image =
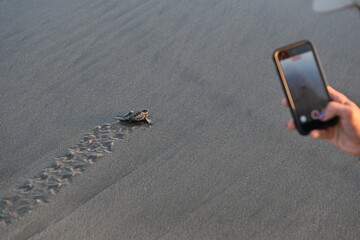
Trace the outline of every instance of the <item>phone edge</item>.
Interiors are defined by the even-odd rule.
[[[285,96],[289,104],[289,108],[293,119],[297,130],[300,134],[304,136],[309,135],[310,131],[305,131],[305,130],[301,128],[301,124],[298,121],[296,117],[294,106],[295,106],[293,102],[289,87],[286,88],[287,83],[284,84],[279,68],[279,65],[281,68],[280,62],[277,61],[276,57],[279,51],[283,50],[288,49],[291,47],[296,47],[294,46],[300,45],[304,43],[309,43],[314,51],[316,51],[312,42],[308,40],[302,40],[291,44],[289,44],[283,47],[275,49],[273,53],[273,57],[272,57],[275,64],[278,76]],[[320,69],[321,67],[317,58],[315,59],[318,63]],[[325,79],[325,83],[327,87],[327,82]],[[319,70],[323,73],[322,69]],[[328,92],[327,90],[326,88],[326,92]],[[287,92],[289,92],[289,96],[288,94]],[[314,53],[317,54],[317,53],[318,52]]]

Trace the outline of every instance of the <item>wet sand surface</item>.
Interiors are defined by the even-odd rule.
[[[31,1],[5,0],[0,2],[0,98],[1,102],[0,115],[0,198],[1,216],[8,214],[15,217],[0,220],[0,239],[359,239],[360,193],[360,170],[355,157],[349,156],[320,141],[314,141],[287,130],[285,126],[290,117],[289,111],[280,106],[282,92],[271,57],[275,48],[303,39],[309,39],[315,43],[330,84],[359,104],[360,16],[355,8],[328,15],[316,15],[311,9],[312,1],[279,0],[275,1],[178,1],[174,0],[84,1]],[[149,108],[154,127],[138,127],[121,141],[114,135],[110,139],[116,144],[101,142],[104,155],[91,165],[90,153],[80,158],[86,167],[70,161],[75,155],[68,149],[89,140],[87,133],[94,134],[95,126],[113,122],[115,115]],[[54,170],[57,177],[69,173],[75,177],[60,183],[65,187],[52,186],[42,199],[33,190],[49,187],[41,173]],[[5,199],[20,192],[33,196],[21,202],[16,198]],[[111,128],[127,132],[118,123]]]

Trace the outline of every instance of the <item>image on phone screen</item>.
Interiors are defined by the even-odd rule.
[[[313,52],[309,45],[307,51],[279,60],[284,73],[295,106],[299,121],[303,124],[316,120],[319,116],[322,109],[325,108],[329,100],[323,79],[321,74]]]

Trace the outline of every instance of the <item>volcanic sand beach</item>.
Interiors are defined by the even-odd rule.
[[[149,109],[153,127],[140,126],[114,142],[111,150],[85,168],[63,187],[53,192],[46,203],[39,201],[23,216],[14,216],[8,225],[0,224],[0,239],[279,239],[360,239],[360,170],[355,158],[336,149],[321,141],[316,141],[287,130],[285,126],[290,117],[289,111],[279,106],[283,95],[272,59],[273,49],[305,38],[315,43],[330,84],[359,104],[360,18],[357,9],[348,9],[328,15],[317,15],[311,9],[312,1],[279,0],[275,1],[180,1],[172,0],[84,1],[36,1],[4,0],[0,2],[0,135],[1,143],[0,166],[0,198],[17,195],[20,185],[25,192],[31,190],[26,181],[52,166],[57,157],[70,156],[68,150],[83,141],[87,133],[93,133],[96,126],[115,122],[114,117],[132,110]]]

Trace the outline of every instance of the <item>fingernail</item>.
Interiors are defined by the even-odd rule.
[[[318,117],[318,119],[324,119],[325,117],[325,112],[321,112]]]

